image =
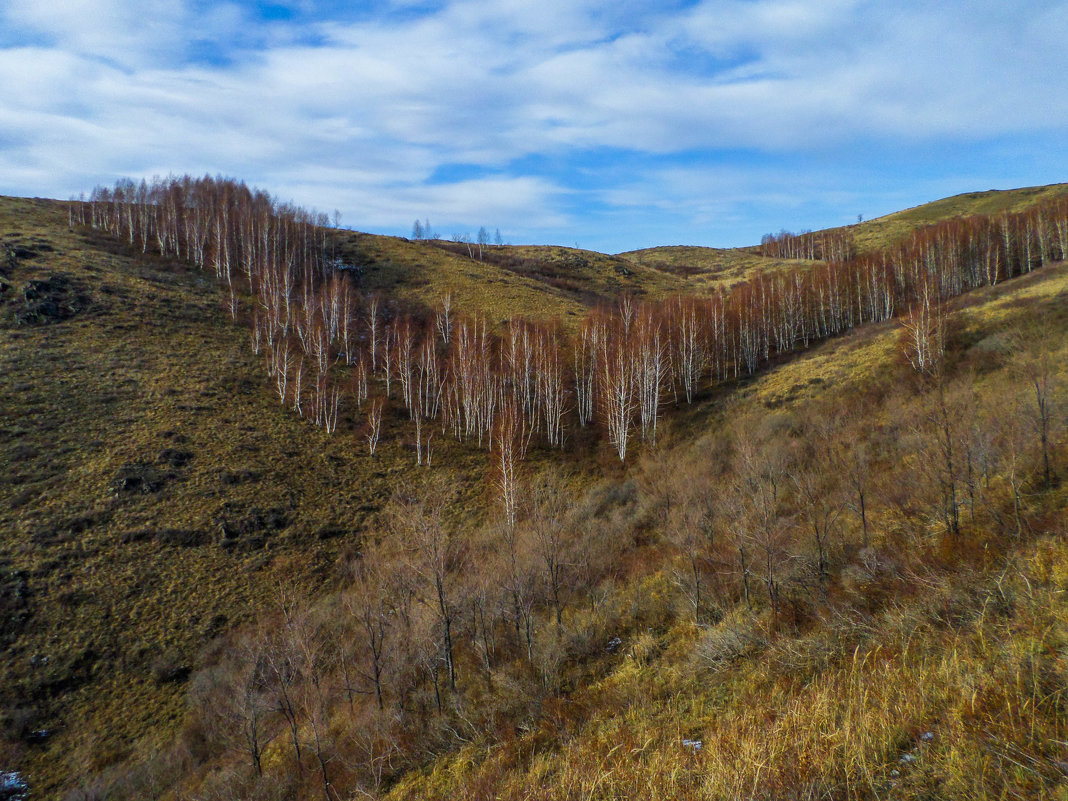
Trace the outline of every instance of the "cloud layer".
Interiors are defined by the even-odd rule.
[[[342,212],[344,222],[360,229],[405,233],[415,217],[429,217],[443,233],[499,226],[514,241],[554,241],[609,250],[676,242],[728,245],[755,241],[763,231],[837,224],[953,192],[1068,180],[1068,49],[1068,2],[1023,2],[1002,9],[981,3],[878,3],[855,0],[729,0],[722,2],[584,2],[495,0],[350,4],[295,3],[281,4],[112,0],[6,0],[0,12],[0,192],[67,197],[122,176],[209,172],[236,176],[305,205]]]

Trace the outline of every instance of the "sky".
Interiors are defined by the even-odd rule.
[[[825,228],[866,219],[956,193],[1068,182],[1068,2],[938,2],[839,0],[574,0],[371,0],[367,2],[147,0],[0,0],[0,194],[68,198],[119,179],[188,174],[235,177],[287,201],[339,217],[345,228],[408,236],[417,217],[444,237],[499,229],[506,242],[577,246],[607,252],[676,244],[728,247],[755,244],[764,233]]]

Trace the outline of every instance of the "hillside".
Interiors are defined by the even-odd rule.
[[[419,483],[405,441],[389,434],[400,421],[387,414],[382,446],[371,460],[356,423],[332,437],[281,407],[248,343],[248,330],[229,319],[226,295],[211,278],[175,261],[132,253],[107,236],[67,231],[67,210],[58,202],[0,199],[0,237],[3,241],[0,370],[0,615],[3,620],[0,682],[5,738],[0,750],[0,770],[15,761],[32,777],[35,797],[47,798],[72,781],[172,739],[186,714],[185,681],[218,636],[276,606],[282,593],[314,593],[337,579],[337,563],[356,549],[398,486]],[[465,502],[456,506],[457,517],[481,518],[485,456],[441,440],[436,457]]]
[[[450,295],[456,307],[485,315],[494,325],[515,315],[537,320],[574,318],[583,312],[583,306],[571,293],[519,271],[501,270],[491,258],[482,260],[451,252],[427,242],[413,242],[403,239],[350,232],[337,232],[334,237],[340,258],[357,268],[360,286],[367,292],[378,292],[388,297],[415,303],[431,308],[440,305],[445,295]]]
[[[859,254],[871,254],[901,242],[919,229],[956,218],[1021,212],[1050,199],[1068,196],[1068,184],[1054,184],[1049,186],[967,193],[942,199],[842,228],[829,229],[822,233],[847,235]],[[812,261],[773,258],[760,255],[756,247],[726,249],[683,246],[662,246],[619,254],[621,258],[641,267],[651,268],[679,279],[671,288],[675,291],[709,292],[723,289],[761,272],[767,273],[812,265]]]
[[[1024,211],[1048,199],[1068,197],[1068,184],[1052,184],[1047,186],[965,193],[871,219],[845,228],[853,237],[858,250],[862,252],[874,252],[899,242],[917,228],[956,218],[978,215],[996,215]]]
[[[690,406],[677,386],[662,392],[659,435],[616,460],[613,433],[571,420],[558,447],[529,432],[526,459],[502,467],[502,452],[456,441],[447,418],[414,435],[412,414],[371,369],[372,394],[361,402],[348,354],[335,353],[322,378],[346,388],[334,434],[296,413],[265,347],[257,357],[248,345],[265,307],[253,296],[193,267],[84,226],[70,231],[64,203],[0,199],[0,300],[0,560],[2,771],[17,767],[38,797],[224,797],[565,798],[784,797],[1054,797],[1064,790],[1065,577],[1068,573],[1065,416],[1068,345],[1068,268],[1058,262],[958,295],[947,305],[940,372],[913,370],[901,318],[865,322],[773,348],[754,371],[699,387]],[[650,302],[638,314],[661,314],[658,298],[734,285],[760,272],[794,269],[820,276],[821,264],[764,259],[746,251],[662,248],[614,257],[562,248],[501,248],[476,259],[439,244],[335,231],[335,251],[354,272],[359,293],[389,298],[388,331],[425,312],[431,338],[448,294],[460,315],[483,316],[506,332],[515,316],[582,329],[588,307],[627,293]],[[369,456],[367,410],[387,393],[379,450]],[[515,471],[516,524],[507,525],[501,470]],[[952,198],[897,229],[962,207]],[[1052,459],[1053,478],[1042,479],[1042,453]],[[945,446],[958,456],[940,473]],[[314,318],[300,338],[313,344]]]
[[[805,266],[811,262],[764,257],[756,253],[753,248],[740,248],[726,249],[680,246],[663,246],[619,254],[632,263],[666,273],[677,278],[676,291],[711,292],[728,288],[732,285],[747,280],[757,273],[794,269]]]
[[[936,388],[916,384],[899,358],[899,331],[886,324],[822,346],[671,422],[671,446],[642,458],[626,530],[636,541],[635,564],[609,583],[596,610],[570,618],[567,629],[620,637],[596,672],[512,741],[477,743],[405,780],[387,798],[445,799],[477,789],[475,797],[511,799],[797,797],[862,798],[1060,798],[1068,786],[1062,763],[1068,720],[1061,698],[1068,671],[1062,650],[1068,638],[1068,491],[1021,478],[1019,518],[1001,493],[1012,488],[1004,463],[971,484],[959,535],[946,535],[937,510],[939,467],[923,468],[939,447],[922,441],[939,418]],[[1059,465],[1065,464],[1064,415],[1068,391],[1068,266],[1060,265],[1021,284],[982,291],[954,313],[949,388],[953,437],[992,445],[1007,433],[992,422],[1011,409],[1025,438],[1031,414],[1019,374],[1045,364],[1058,388]],[[765,493],[770,480],[788,495],[815,481],[822,495],[783,510],[771,540],[759,535],[761,510],[735,494]],[[753,612],[741,597],[738,547],[751,547]],[[868,532],[862,531],[855,491],[868,492]],[[748,540],[729,531],[755,512],[757,525]],[[703,583],[705,611],[693,620],[697,575]],[[776,614],[768,597],[770,580],[779,584],[781,610]]]

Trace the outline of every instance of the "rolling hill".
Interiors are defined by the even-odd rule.
[[[380,450],[367,454],[365,410],[346,400],[333,435],[287,409],[249,344],[250,295],[240,292],[238,321],[225,285],[206,272],[87,227],[71,227],[65,203],[0,199],[0,463],[0,701],[4,710],[0,770],[19,770],[37,797],[172,797],[386,794],[393,798],[848,797],[924,796],[1053,797],[1064,790],[1065,577],[1068,573],[1064,485],[1041,477],[1037,432],[1043,419],[1055,473],[1063,473],[1068,341],[1068,271],[1060,262],[955,298],[946,309],[943,372],[919,376],[903,355],[900,320],[872,323],[770,360],[758,373],[703,390],[691,407],[665,392],[661,436],[620,465],[595,429],[572,427],[566,452],[535,444],[520,468],[525,496],[519,533],[502,533],[495,454],[436,432],[428,467],[415,465],[409,414],[396,402],[385,410]],[[514,316],[580,327],[590,307],[628,294],[649,300],[714,292],[765,273],[820,265],[767,259],[746,250],[660,248],[613,256],[556,247],[500,247],[472,259],[453,243],[419,242],[338,231],[330,246],[361,288],[431,314],[444,298],[499,327]],[[456,682],[435,650],[390,657],[382,714],[375,712],[365,653],[335,647],[359,641],[372,586],[359,565],[380,564],[414,601],[389,612],[435,643],[441,623],[414,557],[429,520],[448,534],[447,592],[455,593]],[[1065,190],[1063,186],[961,196],[851,227],[861,250],[899,240],[917,227],[963,215],[1015,211]],[[249,685],[264,727],[255,762],[223,700],[258,636],[267,662],[286,650],[297,715],[270,701],[266,668]],[[954,491],[955,525],[945,523],[947,481]],[[1040,386],[1053,413],[1034,412]],[[946,446],[958,457],[939,473]],[[774,494],[774,510],[752,502]],[[400,650],[399,628],[384,640]]]

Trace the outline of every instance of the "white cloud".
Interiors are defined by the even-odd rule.
[[[71,0],[50,4],[27,0],[0,0],[0,43],[0,191],[67,196],[123,174],[210,171],[242,177],[310,205],[342,208],[350,223],[404,229],[416,215],[471,216],[473,224],[504,219],[542,231],[581,218],[584,192],[601,204],[646,208],[652,214],[708,217],[722,212],[723,203],[702,201],[701,187],[664,173],[656,158],[739,151],[765,153],[776,164],[814,154],[829,182],[856,180],[834,170],[833,154],[878,146],[924,148],[1068,130],[1068,3],[1036,0],[1000,10],[978,2],[878,4],[861,0],[719,0],[673,9],[668,4],[501,0],[457,0],[422,14],[419,3],[394,2],[405,14],[296,23],[259,23],[239,4],[117,0]],[[799,185],[795,177],[764,178],[749,160],[730,187],[748,202],[777,203],[774,183]],[[624,179],[581,155],[614,150],[631,152],[635,175]],[[442,166],[472,163],[496,174],[444,184],[430,180]],[[613,182],[590,193],[590,174]],[[538,171],[515,167],[534,160]]]

